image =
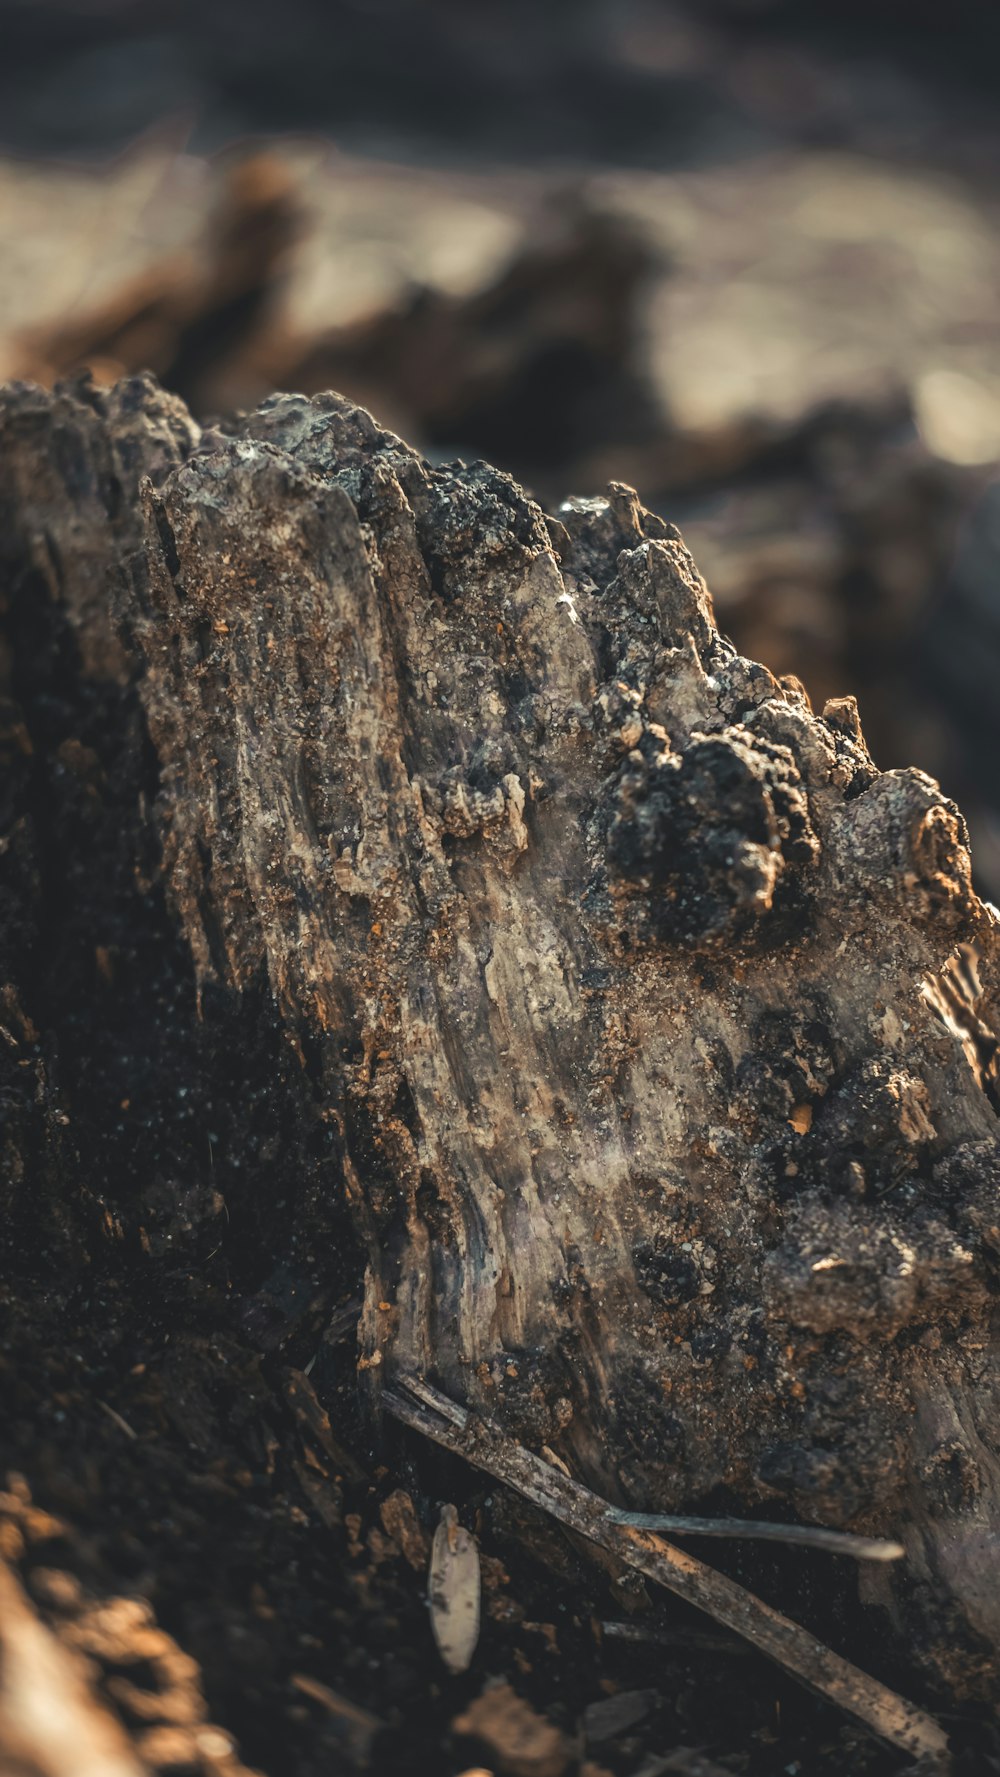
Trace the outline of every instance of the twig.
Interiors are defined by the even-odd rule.
[[[132,1441],[138,1441],[138,1434],[130,1424],[109,1404],[102,1399],[98,1399],[97,1404],[120,1430]]]
[[[383,1393],[383,1405],[393,1416],[511,1487],[569,1527],[607,1549],[754,1644],[760,1651],[908,1756],[938,1759],[942,1771],[948,1768],[948,1739],[937,1721],[861,1671],[744,1588],[651,1532],[613,1518],[605,1501],[522,1446],[458,1406],[418,1377],[400,1376]]]
[[[342,1696],[320,1681],[307,1674],[292,1673],[291,1685],[300,1693],[325,1708],[335,1723],[345,1751],[349,1752],[351,1765],[363,1768],[369,1764],[372,1745],[377,1734],[382,1731],[384,1724],[380,1719]]]
[[[727,1634],[718,1634],[710,1630],[696,1631],[687,1624],[670,1628],[625,1620],[603,1620],[600,1625],[602,1637],[622,1641],[663,1646],[689,1653],[694,1650],[725,1654],[734,1657],[752,1657],[753,1650],[743,1639]]]
[[[609,1506],[608,1515],[610,1521],[653,1532],[779,1542],[815,1548],[863,1560],[886,1562],[897,1560],[905,1554],[904,1546],[897,1541],[863,1536],[819,1527],[723,1517],[711,1518],[683,1515],[633,1513]]]

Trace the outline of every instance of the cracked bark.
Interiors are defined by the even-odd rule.
[[[1000,1436],[993,1324],[1000,1245],[995,1064],[999,945],[995,912],[974,896],[962,816],[919,770],[877,772],[849,697],[814,715],[799,685],[739,656],[715,627],[709,596],[679,535],[621,485],[545,516],[508,477],[482,464],[434,468],[342,398],[277,396],[227,430],[203,433],[146,378],[100,397],[83,384],[5,394],[2,439],[6,572],[63,605],[85,674],[139,702],[159,773],[156,805],[141,816],[162,844],[161,872],[200,987],[247,998],[264,979],[314,1113],[332,1139],[328,1192],[347,1201],[368,1257],[358,1363],[373,1389],[395,1369],[420,1371],[536,1448],[544,1444],[608,1499],[640,1509],[690,1508],[722,1487],[745,1507],[905,1537],[909,1560],[860,1582],[937,1684],[956,1697],[989,1695],[997,1675],[1000,1611],[987,1560],[1000,1526]],[[247,1192],[267,1193],[266,1161]]]

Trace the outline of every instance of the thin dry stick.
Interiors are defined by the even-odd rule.
[[[522,1446],[485,1424],[415,1376],[404,1376],[382,1393],[383,1406],[395,1417],[521,1493],[530,1501],[741,1635],[798,1679],[908,1756],[937,1758],[942,1771],[948,1768],[948,1739],[938,1722],[862,1672],[744,1588],[654,1534],[611,1518],[605,1501]]]
[[[727,1517],[702,1517],[689,1515],[633,1513],[609,1506],[607,1515],[611,1521],[656,1533],[767,1541],[814,1548],[863,1560],[887,1562],[903,1558],[905,1547],[896,1541],[805,1525],[790,1525],[769,1521],[743,1520]]]

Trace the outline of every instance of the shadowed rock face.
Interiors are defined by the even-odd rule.
[[[993,1591],[981,1582],[983,1550],[998,1531],[1000,1438],[991,1327],[999,1247],[993,1066],[998,944],[993,914],[973,895],[962,816],[920,771],[876,772],[848,698],[815,715],[800,687],[739,656],[715,627],[708,594],[678,534],[621,487],[547,517],[505,476],[482,464],[434,469],[344,399],[277,396],[228,432],[196,433],[177,406],[141,380],[110,394],[10,392],[3,435],[11,533],[33,549],[42,533],[89,672],[116,670],[140,701],[159,770],[155,822],[168,894],[199,981],[250,997],[263,974],[315,1112],[333,1136],[328,1193],[348,1201],[368,1255],[360,1366],[373,1382],[396,1367],[422,1370],[623,1503],[670,1508],[719,1488],[818,1521],[904,1532],[911,1559],[878,1582],[899,1630],[956,1695],[990,1686],[1000,1634]],[[116,601],[121,640],[107,640],[107,610],[60,538],[82,508]]]

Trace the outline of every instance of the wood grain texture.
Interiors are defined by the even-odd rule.
[[[910,1560],[863,1582],[936,1681],[955,1695],[989,1693],[1000,1639],[996,1588],[988,1580],[1000,1515],[1000,1425],[993,1363],[1000,1155],[985,1032],[996,1030],[997,916],[973,894],[963,818],[920,771],[877,772],[849,697],[814,715],[799,685],[739,656],[715,627],[709,595],[678,533],[620,486],[547,516],[507,477],[483,464],[433,468],[345,399],[278,396],[228,429],[196,435],[170,408],[171,469],[162,448],[164,397],[144,382],[111,492],[92,472],[121,434],[121,395],[9,393],[3,449],[19,458],[21,413],[32,410],[50,475],[60,428],[80,453],[107,574],[77,589],[73,477],[61,506],[20,476],[17,525],[29,539],[45,532],[87,671],[123,674],[136,688],[157,760],[162,871],[199,980],[241,995],[264,977],[321,1119],[336,1135],[328,1191],[348,1196],[368,1257],[359,1364],[371,1383],[397,1368],[428,1375],[619,1504],[645,1510],[692,1507],[722,1487],[746,1508],[776,1497],[809,1521],[904,1537]],[[972,947],[977,972],[948,1027],[933,991],[960,943]]]

